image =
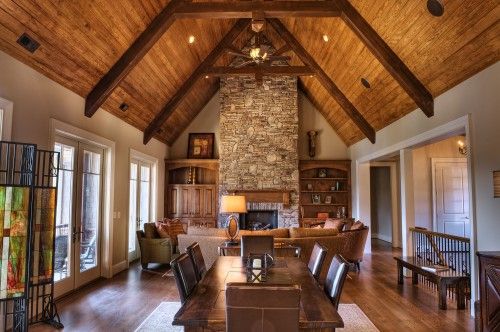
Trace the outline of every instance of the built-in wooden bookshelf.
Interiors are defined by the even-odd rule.
[[[302,160],[299,162],[300,182],[300,193],[299,197],[300,201],[301,225],[306,226],[309,224],[319,222],[318,213],[328,213],[329,218],[346,217],[351,217],[351,160]]]

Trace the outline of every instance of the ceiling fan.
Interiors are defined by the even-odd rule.
[[[270,64],[275,61],[289,61],[291,58],[288,56],[275,55],[270,52],[271,46],[262,42],[262,33],[265,27],[265,19],[258,19],[254,18],[252,21],[252,29],[255,35],[252,39],[252,43],[248,52],[248,54],[241,51],[235,48],[228,50],[228,54],[243,58],[245,60],[241,63],[235,65],[236,68],[240,68],[251,64],[260,65],[266,63]]]

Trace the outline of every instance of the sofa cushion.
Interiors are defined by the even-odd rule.
[[[155,223],[145,223],[144,226],[144,237],[147,238],[159,238],[160,236],[158,233]]]
[[[326,219],[323,229],[337,229],[339,232],[342,231],[342,230],[344,226],[344,220],[340,219],[334,219],[328,218],[330,219]]]
[[[204,236],[222,237],[227,238],[226,229],[224,228],[209,228],[203,227],[189,226],[188,229],[187,234],[191,235]]]
[[[360,221],[357,221],[351,226],[350,230],[358,230],[364,228],[364,224]]]
[[[347,220],[346,218],[345,224],[343,230],[345,231],[350,230],[352,226],[354,223],[354,219],[352,218],[348,218]]]
[[[180,234],[185,234],[183,223],[178,219],[174,219],[167,222],[169,235],[171,239],[172,244],[176,246],[178,245],[178,240],[177,236]]]
[[[289,230],[290,234],[290,238],[296,238],[315,237],[330,236],[334,236],[338,234],[338,230],[333,228],[328,229],[320,228],[322,229],[310,228],[299,228],[293,227]]]

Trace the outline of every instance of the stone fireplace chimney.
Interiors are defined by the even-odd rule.
[[[261,204],[257,202],[249,203],[249,210],[278,210],[278,227],[287,227],[298,224],[298,201],[299,183],[297,142],[298,138],[298,113],[297,78],[285,76],[277,77],[264,77],[262,86],[258,85],[253,77],[238,76],[221,78],[220,99],[221,103],[220,126],[220,156],[219,193],[223,194],[233,190],[286,190],[291,191],[289,205],[274,203]]]

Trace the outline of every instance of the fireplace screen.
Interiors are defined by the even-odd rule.
[[[240,229],[251,230],[259,230],[277,228],[278,226],[278,210],[261,210],[253,211],[251,210],[244,214],[240,214]]]

